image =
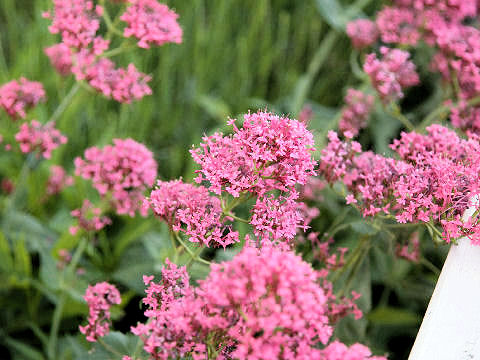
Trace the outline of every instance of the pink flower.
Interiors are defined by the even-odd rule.
[[[358,49],[362,49],[368,47],[372,45],[377,41],[379,34],[377,27],[375,23],[367,19],[358,19],[352,21],[347,24],[346,29],[347,34],[350,38],[354,47]]]
[[[420,34],[417,25],[417,20],[415,16],[415,12],[411,9],[390,7],[386,7],[377,14],[376,23],[380,33],[382,41],[386,43],[393,43],[405,45],[416,45],[416,44],[420,38]]]
[[[319,358],[318,342],[327,344],[332,332],[326,312],[327,299],[323,290],[317,282],[317,273],[299,257],[290,252],[285,252],[272,248],[264,248],[261,252],[248,246],[230,262],[212,265],[210,275],[204,280],[199,282],[199,288],[189,288],[185,268],[179,269],[167,263],[168,274],[161,277],[166,280],[159,284],[150,282],[144,302],[150,306],[144,313],[150,320],[131,329],[144,341],[144,349],[151,355],[151,359],[165,359],[186,356],[206,356],[205,339],[211,339],[213,348],[218,349],[220,355],[228,358],[257,359],[259,354],[264,358],[278,359]]]
[[[143,73],[139,72],[133,64],[129,64],[127,68],[116,68],[115,63],[106,58],[97,59],[94,55],[87,51],[76,54],[76,65],[71,69],[78,80],[85,80],[95,89],[107,97],[110,97],[119,102],[124,103],[130,103],[134,100],[138,100],[147,95],[152,95],[151,88],[147,85],[151,77]]]
[[[89,306],[89,311],[88,324],[85,326],[79,326],[80,332],[86,335],[86,339],[91,342],[96,342],[99,337],[102,337],[109,333],[110,309],[113,304],[120,304],[121,300],[120,294],[115,286],[103,281],[93,286],[89,285],[87,288],[84,298]]]
[[[145,146],[131,139],[113,139],[114,145],[108,145],[101,149],[96,147],[92,147],[86,150],[84,155],[85,159],[79,158],[75,158],[75,174],[88,180],[92,180],[94,186],[102,197],[110,196],[111,202],[117,213],[121,215],[126,214],[133,217],[136,211],[140,211],[143,216],[146,216],[146,209],[142,209],[141,205],[143,201],[144,191],[149,187],[153,186],[157,173],[157,164],[153,157],[152,152],[148,150]]]
[[[202,167],[195,181],[200,182],[206,179],[210,184],[210,190],[217,194],[225,191],[238,198],[242,192],[262,195],[266,192],[276,189],[284,191],[291,189],[297,184],[305,184],[309,176],[314,175],[314,167],[316,163],[312,157],[314,146],[313,136],[301,122],[261,111],[256,113],[244,115],[243,128],[236,128],[234,119],[230,121],[234,131],[233,135],[227,136],[217,133],[209,137],[203,137],[204,142],[198,148],[190,150],[194,161]]]
[[[20,131],[16,134],[15,138],[19,145],[22,152],[27,153],[38,151],[40,155],[47,159],[51,158],[51,152],[62,144],[67,143],[67,138],[61,134],[59,130],[55,129],[53,123],[43,125],[33,119],[30,124],[24,123],[20,127]]]
[[[145,199],[144,206],[153,210],[154,214],[166,222],[175,231],[181,231],[188,235],[191,242],[197,242],[203,245],[209,246],[213,244],[216,245],[226,246],[233,243],[238,242],[238,232],[232,231],[231,227],[225,223],[229,218],[223,218],[221,205],[219,199],[210,195],[207,189],[202,186],[197,187],[190,184],[184,183],[180,180],[176,180],[168,182],[158,181],[157,188],[153,190],[149,198]]]
[[[381,356],[372,356],[370,349],[363,345],[359,344],[354,344],[349,347],[344,344],[337,341],[334,341],[325,348],[322,352],[321,360],[385,360],[388,358]]]
[[[50,61],[55,69],[60,75],[65,76],[69,75],[72,70],[72,53],[69,47],[64,43],[60,43],[44,49],[45,54],[49,57]]]
[[[50,169],[51,175],[48,180],[47,185],[47,189],[46,191],[48,195],[53,195],[61,192],[63,188],[73,185],[73,179],[71,176],[67,175],[65,171],[61,166],[53,165]]]
[[[381,212],[394,213],[398,222],[429,222],[433,220],[444,228],[443,236],[446,241],[461,236],[467,236],[475,243],[480,242],[480,229],[478,217],[465,222],[461,222],[461,216],[470,205],[470,199],[480,193],[480,147],[479,138],[473,134],[466,140],[460,138],[452,131],[439,125],[433,125],[427,128],[427,135],[422,135],[414,132],[402,134],[400,139],[394,141],[391,147],[399,156],[400,160],[391,159],[368,152],[357,155],[350,150],[353,146],[353,142],[341,143],[335,133],[329,134],[330,142],[322,152],[321,172],[329,182],[342,181],[358,202],[364,216],[373,216]]]
[[[100,230],[107,225],[111,224],[111,219],[105,216],[101,215],[102,211],[100,208],[96,208],[89,200],[85,199],[81,208],[73,210],[70,214],[78,219],[78,225],[70,227],[70,232],[73,236],[81,229],[87,232],[96,232]]]
[[[344,133],[348,131],[354,136],[358,134],[359,130],[365,127],[374,103],[374,98],[372,95],[368,95],[360,91],[349,88],[345,100],[346,105],[344,108],[339,123],[339,130]]]
[[[294,192],[286,196],[280,196],[276,198],[272,195],[258,198],[252,210],[252,218],[250,222],[254,229],[254,234],[264,241],[268,239],[275,243],[284,241],[291,242],[295,236],[299,228],[306,230],[305,220],[300,210],[299,205],[296,201],[298,197],[298,193]]]
[[[414,232],[410,237],[407,244],[403,245],[397,244],[395,255],[399,257],[415,263],[418,263],[420,259],[420,247],[419,236],[418,232]]]
[[[53,0],[54,4],[54,10],[50,13],[44,13],[44,17],[53,20],[49,29],[52,34],[60,34],[62,38],[62,42],[70,48],[79,49],[86,48],[94,42],[96,33],[100,26],[99,18],[103,12],[101,6],[95,6],[93,1],[89,0]]]
[[[404,96],[402,89],[419,84],[419,77],[415,70],[415,65],[409,60],[410,54],[405,51],[397,49],[393,49],[382,47],[380,51],[383,57],[380,61],[374,53],[367,55],[364,67],[365,72],[371,77],[372,84],[379,94],[382,100],[386,103],[400,99]]]
[[[127,26],[124,30],[124,36],[129,37],[133,36],[139,39],[138,46],[144,48],[149,48],[151,44],[160,46],[169,42],[178,43],[182,43],[182,30],[177,21],[178,15],[173,11],[169,9],[166,5],[158,3],[157,0],[129,0],[130,5],[126,9],[125,13],[120,16],[120,19],[126,22]]]
[[[26,110],[37,105],[40,102],[45,100],[46,96],[42,83],[36,82],[32,82],[23,77],[21,77],[19,82],[15,80],[9,82],[0,87],[0,107],[4,109],[13,120],[26,117]]]

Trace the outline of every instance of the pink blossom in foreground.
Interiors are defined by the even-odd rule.
[[[88,325],[79,327],[81,333],[85,334],[87,341],[96,342],[98,338],[105,336],[109,332],[110,318],[110,307],[115,304],[120,304],[121,300],[120,294],[115,286],[103,281],[93,286],[89,285],[87,289],[84,297],[89,307]]]
[[[326,360],[386,360],[386,357],[380,356],[373,356],[370,350],[365,346],[361,344],[354,344],[349,347],[339,341],[335,341],[328,345],[322,352],[322,357],[319,359]]]
[[[37,120],[32,120],[30,124],[24,123],[20,126],[20,130],[15,136],[16,141],[19,143],[20,148],[23,153],[30,153],[38,150],[37,156],[42,156],[47,159],[51,159],[51,152],[61,145],[67,143],[67,138],[61,134],[59,130],[55,129],[53,123],[49,123],[45,125],[40,124]]]
[[[133,217],[138,210],[144,217],[146,214],[146,209],[142,209],[143,195],[145,190],[153,185],[157,174],[157,164],[153,157],[153,153],[146,148],[143,144],[137,142],[132,139],[113,139],[114,145],[107,145],[102,149],[95,147],[88,148],[85,152],[84,159],[77,157],[75,160],[75,174],[88,180],[92,180],[94,186],[102,197],[108,196],[114,208],[118,214],[126,214]]]
[[[381,36],[382,41],[386,43],[393,43],[405,45],[416,45],[420,38],[420,32],[418,31],[417,20],[413,10],[404,8],[386,7],[377,14],[376,23]]]
[[[162,219],[175,231],[180,231],[186,234],[191,242],[197,242],[205,246],[216,245],[220,245],[224,247],[233,243],[238,242],[238,232],[232,230],[225,222],[231,220],[228,216],[222,219],[222,210],[220,201],[217,197],[211,196],[206,188],[202,186],[199,187],[177,180],[166,182],[158,181],[156,189],[151,192],[150,197],[144,200],[144,206],[153,210],[154,214]]]
[[[203,137],[204,142],[197,148],[190,150],[194,161],[201,166],[196,181],[201,182],[205,180],[210,183],[209,189],[219,195],[223,190],[238,198],[244,192],[261,195],[267,192],[276,189],[284,191],[291,189],[297,184],[305,184],[309,176],[314,175],[314,167],[316,163],[312,157],[314,146],[313,136],[306,128],[304,123],[284,117],[280,117],[271,113],[259,111],[253,114],[249,113],[244,115],[243,128],[237,128],[234,119],[230,121],[234,131],[233,135],[227,136],[217,133],[209,137]]]
[[[207,347],[223,358],[258,359],[324,359],[324,352],[318,345],[328,343],[332,333],[327,314],[328,304],[323,288],[317,282],[318,274],[299,257],[290,252],[266,247],[261,252],[248,246],[230,262],[212,265],[210,273],[206,279],[199,282],[199,288],[190,288],[185,268],[180,269],[168,262],[162,273],[162,283],[152,283],[152,277],[144,277],[145,283],[149,286],[144,303],[149,306],[145,313],[149,321],[131,329],[144,341],[144,349],[150,354],[150,359],[164,359],[191,356],[198,359],[206,357]]]
[[[379,34],[377,27],[375,23],[367,19],[358,19],[352,21],[347,24],[346,29],[347,34],[350,38],[354,47],[358,49],[362,49],[368,47],[372,45],[378,40]]]
[[[47,185],[46,193],[49,195],[53,195],[61,192],[63,188],[73,185],[73,178],[66,173],[63,167],[57,165],[53,165],[50,169],[51,174],[48,180]]]
[[[157,0],[129,0],[129,5],[124,13],[119,18],[128,24],[124,31],[124,36],[129,37],[133,36],[139,39],[138,46],[144,48],[149,48],[151,44],[159,46],[169,42],[178,43],[182,43],[182,30],[177,21],[178,15],[173,11],[169,9],[167,5],[158,3]]]
[[[413,86],[419,84],[419,77],[415,70],[415,65],[409,60],[410,54],[404,50],[394,49],[383,47],[380,50],[383,59],[378,59],[375,53],[367,55],[364,66],[364,70],[370,77],[372,84],[379,94],[381,99],[386,103],[403,98],[404,95],[402,90],[407,87]]]
[[[339,123],[339,128],[342,133],[349,131],[353,136],[357,135],[360,129],[364,128],[367,124],[367,120],[372,110],[374,102],[374,96],[365,94],[361,91],[349,88],[345,100],[346,105],[344,108]]]
[[[83,203],[81,208],[73,210],[70,214],[78,219],[78,225],[72,226],[69,230],[72,235],[75,235],[81,229],[87,232],[96,232],[100,230],[107,225],[111,224],[111,219],[105,216],[100,215],[102,212],[100,208],[94,207],[90,201],[86,199]]]
[[[44,49],[45,53],[49,58],[52,65],[59,74],[63,76],[66,76],[70,74],[72,70],[72,53],[69,47],[64,43],[60,43]]]
[[[13,120],[26,117],[26,110],[37,105],[40,102],[45,100],[46,96],[42,83],[31,81],[23,77],[18,81],[14,80],[5,84],[0,87],[0,107],[4,109]]]

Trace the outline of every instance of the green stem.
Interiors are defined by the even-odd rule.
[[[383,226],[389,228],[397,228],[414,227],[424,225],[424,223],[401,223],[391,224],[381,223],[382,228]]]
[[[242,192],[238,197],[233,199],[230,203],[231,204],[226,205],[222,210],[223,214],[223,216],[227,215],[237,206],[242,203],[246,200],[247,194],[246,192]]]
[[[172,248],[173,248],[175,253],[174,256],[174,263],[177,263],[179,254],[176,242],[175,241],[175,235],[174,231],[170,229],[169,234],[170,232],[170,237]]]
[[[63,113],[71,102],[75,95],[81,87],[81,83],[77,81],[72,87],[64,98],[59,105],[53,114],[50,118],[48,122],[56,122],[58,119]]]
[[[419,262],[422,266],[423,265],[433,272],[435,275],[439,276],[441,271],[440,269],[439,269],[432,263],[425,258],[423,257],[421,257]]]
[[[58,337],[58,333],[66,300],[65,276],[71,277],[82,255],[85,250],[87,243],[87,238],[82,238],[74,254],[70,263],[66,268],[63,273],[60,281],[61,293],[59,300],[57,302],[52,319],[52,326],[50,330],[50,334],[48,344],[47,353],[50,360],[56,360],[56,350]]]
[[[422,130],[432,123],[438,117],[443,117],[448,115],[452,108],[459,106],[459,102],[454,104],[442,105],[431,112],[425,117],[417,128],[418,130]],[[480,96],[476,96],[478,97],[473,98],[466,102],[467,107],[479,105],[480,103]]]
[[[408,131],[414,131],[415,127],[411,122],[406,116],[402,114],[400,107],[396,103],[392,103],[391,105],[392,111],[389,112],[392,116],[399,120],[405,127]]]
[[[194,257],[191,256],[187,263],[185,265],[187,268],[188,269],[191,264],[196,258],[200,258],[201,252],[203,251],[203,247],[200,246],[200,247],[196,249],[194,253]]]
[[[205,264],[209,265],[211,264],[210,262],[199,257],[185,244],[181,238],[178,233],[175,233],[175,236],[177,240],[193,259],[195,261]]]
[[[103,14],[102,16],[105,21],[106,26],[108,31],[107,30],[106,38],[109,39],[111,33],[115,34],[119,36],[123,37],[124,33],[116,28],[115,28],[114,24],[109,15],[106,8],[105,4],[105,0],[100,0],[100,3],[103,9]]]
[[[50,360],[56,360],[56,351],[58,335],[59,328],[62,316],[63,310],[66,300],[66,294],[63,290],[56,305],[52,320],[52,325],[48,345],[47,353]]]
[[[358,62],[358,58],[359,54],[357,50],[353,50],[350,55],[350,66],[352,71],[356,78],[364,82],[368,79],[368,75],[362,70]]]
[[[236,216],[230,212],[231,213],[227,213],[226,216],[233,218],[235,220],[248,224],[250,223],[250,221],[246,219],[241,218]]]
[[[98,342],[108,351],[115,355],[120,357],[121,359],[124,355],[114,349],[109,345],[101,338],[97,338]]]
[[[355,264],[362,254],[364,250],[364,248],[369,246],[369,236],[365,236],[361,238],[360,242],[353,252],[348,258],[344,266],[335,273],[331,280],[333,284],[334,283],[351,267]]]
[[[137,47],[135,46],[137,45],[131,44],[124,46],[123,45],[119,47],[109,51],[105,52],[101,55],[102,58],[106,58],[115,56],[121,54],[130,50]]]

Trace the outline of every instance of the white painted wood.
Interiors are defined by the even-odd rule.
[[[452,245],[431,299],[408,360],[480,360],[480,246],[471,245],[470,240],[462,237],[458,242],[458,246]],[[469,209],[469,213],[464,216],[470,216],[474,209]]]

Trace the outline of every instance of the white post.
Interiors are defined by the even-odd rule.
[[[408,360],[480,360],[480,246],[471,245],[470,240],[462,237],[458,242],[458,246],[452,244],[428,307]],[[469,209],[469,214],[464,215],[470,216],[473,210]]]

